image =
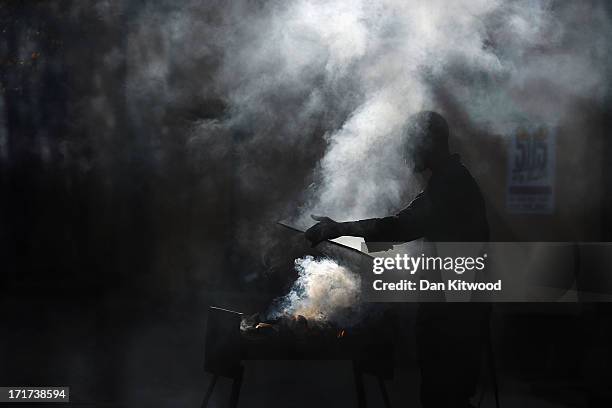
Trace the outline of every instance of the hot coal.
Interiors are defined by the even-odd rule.
[[[325,323],[309,321],[305,316],[299,315],[284,315],[275,319],[264,320],[260,314],[256,313],[242,319],[240,327],[242,336],[248,339],[267,339],[277,337],[290,337],[298,339],[309,337],[323,337],[323,336],[340,338],[346,336],[346,330],[338,327],[328,322]],[[345,333],[341,337],[337,334],[341,332]]]

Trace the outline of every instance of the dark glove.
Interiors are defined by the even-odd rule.
[[[323,241],[336,238],[342,236],[340,225],[341,224],[333,220],[328,217],[311,215],[313,219],[319,222],[307,230],[305,233],[306,238],[310,241],[313,247]]]

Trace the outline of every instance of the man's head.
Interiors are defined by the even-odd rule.
[[[406,162],[414,166],[414,170],[420,172],[426,169],[431,169],[435,164],[449,155],[449,147],[448,143],[449,129],[446,120],[438,113],[431,111],[423,111],[413,115],[408,121],[404,133],[405,141],[406,145],[405,150],[405,155]]]

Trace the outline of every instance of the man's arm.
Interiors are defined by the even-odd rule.
[[[420,238],[425,234],[426,226],[431,216],[431,205],[427,196],[422,192],[411,202],[409,206],[396,215],[383,218],[376,218],[350,222],[338,223],[326,217],[312,217],[320,222],[306,231],[306,236],[313,245],[325,240],[337,238],[341,236],[355,236],[362,237],[368,242],[405,242]]]

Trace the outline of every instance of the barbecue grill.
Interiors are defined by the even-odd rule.
[[[366,408],[366,400],[363,376],[369,374],[377,378],[384,403],[387,407],[391,407],[385,381],[393,378],[393,341],[396,329],[395,318],[391,312],[375,313],[355,327],[339,327],[335,325],[310,322],[301,316],[286,316],[267,321],[259,317],[210,305],[207,319],[204,369],[211,376],[201,407],[207,407],[219,377],[232,379],[232,388],[228,406],[232,408],[237,406],[244,371],[243,362],[247,360],[347,360],[352,362],[358,407]],[[356,270],[367,255],[353,249],[331,242],[324,242],[314,249],[307,245],[300,231],[281,225],[282,242],[285,246],[284,252],[293,256],[302,256],[306,254],[329,257]]]
[[[394,328],[392,316],[388,315],[378,318],[375,324],[369,324],[365,327],[346,329],[330,326],[297,332],[293,329],[287,328],[285,322],[266,323],[266,329],[242,330],[246,316],[242,313],[221,308],[209,306],[206,337],[204,370],[212,376],[201,407],[207,407],[218,378],[225,377],[233,380],[229,406],[236,407],[242,382],[244,360],[352,360],[358,407],[366,407],[365,389],[363,383],[363,374],[369,374],[376,377],[386,406],[391,407],[384,380],[393,379],[393,340]]]

